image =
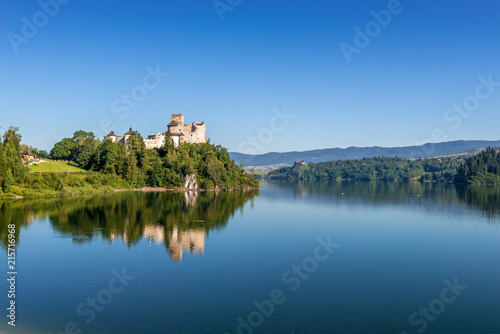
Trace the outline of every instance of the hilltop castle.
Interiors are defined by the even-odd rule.
[[[173,140],[176,147],[184,143],[206,143],[206,122],[193,122],[190,124],[184,124],[184,114],[172,114],[172,118],[171,122],[167,126],[169,132]]]
[[[155,135],[152,132],[147,138],[143,139],[146,148],[149,149],[158,148],[163,146],[167,133],[169,133],[176,147],[185,143],[206,143],[206,122],[193,122],[190,124],[184,124],[184,114],[172,114],[171,122],[167,126],[169,131],[163,133],[159,133]],[[124,144],[127,142],[128,138],[134,134],[134,132],[131,127],[123,136],[116,136],[112,130],[106,137],[113,142],[120,142]]]

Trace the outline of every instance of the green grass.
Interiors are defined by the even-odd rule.
[[[124,180],[115,175],[106,175],[95,172],[64,173],[60,172],[47,172],[41,173],[36,172],[27,174],[23,183],[10,187],[9,194],[4,194],[0,192],[0,198],[6,198],[20,196],[27,198],[64,197],[93,193],[112,192],[116,189],[130,189],[134,187]]]
[[[67,172],[84,172],[85,170],[78,167],[74,166],[72,162],[56,161],[48,161],[43,163],[35,164],[31,165],[29,169],[31,173],[32,172],[54,172],[58,173]]]

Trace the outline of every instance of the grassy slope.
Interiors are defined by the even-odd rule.
[[[265,176],[269,173],[269,170],[261,171],[255,171],[252,173],[251,171],[247,170],[246,172],[249,174],[255,174],[260,175],[264,177]]]
[[[78,167],[71,165],[71,162],[57,161],[49,161],[41,163],[30,166],[30,172],[79,172],[86,171]]]

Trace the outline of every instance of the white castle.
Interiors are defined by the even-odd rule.
[[[189,124],[184,124],[184,114],[172,114],[171,122],[167,125],[168,131],[164,133],[155,134],[151,133],[147,138],[143,139],[146,149],[160,148],[164,144],[167,133],[169,133],[176,147],[185,143],[206,143],[206,122],[193,122]],[[113,142],[119,142],[126,144],[129,137],[135,134],[131,127],[123,136],[117,136],[112,130],[106,137]]]

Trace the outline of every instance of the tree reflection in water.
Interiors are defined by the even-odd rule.
[[[47,218],[55,231],[62,235],[71,237],[74,243],[90,243],[95,237],[101,237],[112,243],[120,240],[131,247],[146,237],[151,244],[159,245],[164,244],[172,260],[180,261],[185,251],[195,254],[203,254],[205,249],[205,238],[211,231],[224,229],[230,219],[237,210],[243,210],[244,204],[256,196],[258,191],[248,192],[221,192],[217,194],[210,192],[174,192],[154,193],[130,192],[76,197],[65,199],[19,200],[0,202],[0,233],[3,249],[7,247],[7,224],[16,223],[17,244],[23,241],[19,239],[19,232],[22,227]]]

